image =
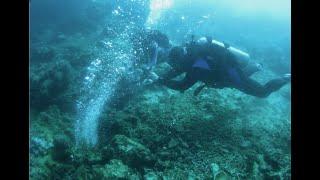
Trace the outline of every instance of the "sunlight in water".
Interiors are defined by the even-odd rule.
[[[225,8],[234,11],[234,13],[246,14],[250,15],[255,14],[267,14],[274,17],[279,18],[285,18],[290,17],[291,13],[291,1],[289,0],[236,0],[226,0],[220,1],[217,0],[213,1],[214,5],[219,7],[221,8]]]
[[[173,0],[151,0],[150,5],[150,13],[148,19],[146,23],[147,25],[151,25],[155,23],[160,17],[162,12],[172,7],[173,5]]]

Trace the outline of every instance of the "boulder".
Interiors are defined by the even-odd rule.
[[[151,171],[149,172],[144,175],[144,179],[147,180],[160,180],[160,179],[156,173]]]
[[[170,148],[170,149],[175,147],[179,145],[179,142],[176,140],[172,138],[171,139],[168,144],[168,148]]]
[[[131,166],[138,168],[149,167],[154,165],[156,161],[155,158],[148,148],[138,142],[135,141],[123,135],[116,135],[112,140],[113,153],[112,154],[117,157],[121,159],[122,161]]]
[[[52,143],[47,141],[46,139],[39,137],[38,137],[34,136],[36,137],[31,137],[30,142],[30,154],[33,155],[38,156],[42,156],[48,153],[48,149],[50,149],[53,145]]]
[[[134,174],[132,170],[120,160],[116,159],[113,159],[107,164],[101,168],[97,168],[95,169],[97,177],[97,179],[113,180],[128,179],[139,179],[139,177],[135,174]]]

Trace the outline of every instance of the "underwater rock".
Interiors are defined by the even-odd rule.
[[[188,179],[189,175],[189,173],[177,167],[174,167],[176,168],[166,170],[163,174],[162,177],[163,180],[183,180]]]
[[[155,163],[155,159],[148,148],[141,144],[123,135],[116,135],[112,140],[113,152],[114,156],[118,157],[124,162],[131,166],[133,166],[137,168],[141,168],[145,166],[153,166]]]
[[[33,131],[34,131],[31,135],[44,137],[47,141],[53,142],[54,137],[52,137],[56,134],[63,134],[72,139],[73,137],[73,131],[72,126],[73,120],[69,115],[69,114],[61,112],[59,108],[55,105],[53,105],[49,107],[44,111],[39,113],[35,118],[33,126]]]
[[[102,148],[101,152],[102,156],[102,160],[106,162],[112,159],[113,155],[113,149],[111,147],[107,146],[106,146]]]
[[[171,167],[173,163],[174,162],[172,162],[168,160],[162,161],[159,159],[157,163],[157,166],[161,167],[159,168],[167,169]]]
[[[99,165],[104,164],[109,161],[107,160],[103,160],[103,157],[102,152],[98,147],[90,148],[85,147],[81,145],[77,146],[79,147],[72,147],[67,151],[71,153],[70,158],[72,163],[71,164],[77,167],[84,165],[88,166],[95,165]]]
[[[265,163],[264,156],[262,154],[258,154],[256,158],[257,158],[257,163],[259,164],[259,168],[263,171],[270,169],[270,168],[266,162]]]
[[[165,159],[169,159],[173,156],[172,155],[169,151],[165,150],[162,150],[164,151],[160,151],[157,155],[160,157],[158,158]]]
[[[38,137],[31,137],[30,142],[30,154],[34,155],[39,156],[46,154],[51,147],[53,147],[53,144],[50,142],[49,142],[42,138]]]
[[[97,179],[113,180],[128,179],[136,179],[139,177],[135,174],[134,174],[132,170],[120,160],[116,159],[114,159],[109,162],[111,163],[106,164],[104,167],[100,168],[96,168],[95,171],[97,175]]]
[[[215,175],[213,179],[214,180],[231,180],[231,178],[228,174],[223,171],[220,171],[216,174]]]
[[[158,75],[162,76],[167,72],[171,70],[172,68],[169,64],[165,62],[166,63],[162,63],[156,66],[154,70],[154,72]]]
[[[71,100],[61,95],[68,90],[71,86],[71,81],[73,78],[73,69],[68,61],[62,60],[61,61],[44,64],[36,67],[31,67],[30,82],[30,104],[33,108],[37,109],[42,110],[50,105],[55,104],[61,107],[65,107],[67,103]]]
[[[146,173],[144,176],[144,180],[160,180],[160,179],[156,173],[151,171],[151,172]]]
[[[30,59],[32,63],[37,63],[50,62],[56,55],[56,53],[54,49],[49,46],[45,45],[39,47],[31,49]]]
[[[177,146],[178,146],[179,142],[176,140],[172,138],[171,139],[168,144],[168,148],[173,148]]]
[[[220,169],[219,165],[215,163],[211,163],[211,169],[213,176],[214,176],[218,173]]]
[[[37,165],[38,166],[30,166],[29,177],[29,179],[41,180],[42,179],[49,179],[49,169],[48,171],[45,167]]]
[[[188,143],[184,142],[183,140],[182,142],[182,146],[185,148],[189,148],[189,147]]]
[[[94,164],[98,163],[102,161],[102,155],[98,152],[100,151],[95,151],[91,153],[88,153],[87,158],[88,164]]]
[[[285,178],[281,178],[283,177],[279,174],[274,174],[276,175],[267,175],[263,178],[269,180],[267,179],[277,180],[281,180]]]
[[[251,141],[243,139],[240,143],[240,147],[245,148],[251,148],[252,146],[252,145]]]
[[[49,178],[45,178],[48,179],[75,179],[75,178],[71,176],[75,175],[73,174],[75,171],[75,167],[71,164],[59,163],[53,162],[49,162],[50,164],[48,165],[49,171]]]
[[[211,168],[213,179],[214,180],[230,180],[232,179],[230,175],[225,172],[226,171],[220,170],[220,169],[219,165],[215,163],[211,163]]]
[[[197,180],[201,178],[197,178],[197,177],[192,171],[190,172],[189,172],[188,176],[188,180]]]
[[[254,179],[262,179],[263,176],[262,175],[259,169],[259,164],[257,162],[253,162],[252,172],[251,172],[253,180]]]
[[[101,117],[101,121],[99,129],[102,129],[98,132],[102,132],[99,135],[99,142],[101,142],[101,144],[108,144],[112,139],[115,135],[120,134],[128,136],[134,132],[136,131],[136,127],[138,123],[141,119],[137,117],[130,114],[121,113],[117,113],[117,114],[118,115],[114,116],[111,114],[115,111],[110,111],[109,114],[103,114]]]
[[[85,165],[80,165],[75,171],[73,174],[73,175],[72,179],[95,179],[96,175],[94,170],[93,172],[92,169]]]

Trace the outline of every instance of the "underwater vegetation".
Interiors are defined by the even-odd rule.
[[[166,34],[170,43],[177,45],[189,41],[193,34],[197,36],[210,35],[227,42],[246,51],[258,62],[263,64],[264,70],[252,76],[261,83],[290,71],[290,28],[288,20],[283,17],[278,21],[273,15],[271,20],[257,15],[253,18],[249,13],[258,13],[247,7],[246,14],[234,10],[239,16],[231,12],[226,13],[226,6],[237,7],[229,0],[224,4],[217,1],[147,0],[83,0],[79,1],[71,0],[64,4],[62,0],[52,0],[40,1],[33,0],[30,6],[30,79],[30,165],[29,169],[30,179],[38,180],[47,179],[142,179],[150,180],[209,179],[215,180],[234,179],[291,179],[291,90],[290,83],[266,98],[259,98],[247,95],[235,89],[228,88],[220,89],[204,88],[198,96],[194,96],[193,92],[200,83],[183,93],[161,86],[156,86],[146,83],[154,77],[145,74],[144,65],[149,59],[149,45],[145,35],[148,30],[153,29]],[[171,68],[162,60],[152,70],[159,75]],[[274,13],[276,17],[281,10],[276,9]]]

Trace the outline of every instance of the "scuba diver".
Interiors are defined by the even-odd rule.
[[[125,75],[121,76],[115,90],[116,95],[111,98],[110,103],[111,107],[121,108],[133,97],[139,92],[143,91],[146,87],[146,85],[150,85],[155,82],[158,78],[157,74],[153,72],[153,69],[156,64],[166,61],[168,56],[169,50],[171,46],[168,39],[166,35],[156,30],[151,30],[141,29],[130,37],[133,47],[133,51],[135,56],[133,60],[134,60],[134,65],[127,71]]]
[[[273,92],[277,91],[286,84],[291,81],[291,74],[286,74],[282,77],[270,80],[270,81],[263,85],[250,78],[251,75],[261,69],[261,65],[257,63],[253,63],[249,61],[250,57],[248,54],[233,47],[225,43],[218,42],[210,37],[205,37],[201,38],[197,41],[194,41],[194,37],[192,37],[192,41],[183,47],[179,46],[174,47],[170,50],[168,63],[171,65],[172,69],[156,81],[156,84],[164,85],[172,89],[183,92],[193,86],[196,82],[200,81],[205,84],[200,86],[194,91],[194,95],[198,95],[204,87],[219,88],[235,88],[249,95],[264,98],[268,96]],[[183,73],[186,73],[185,77],[180,81],[172,79]]]

